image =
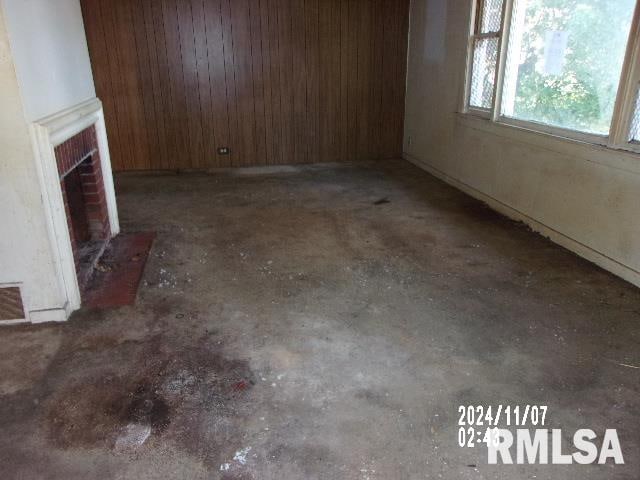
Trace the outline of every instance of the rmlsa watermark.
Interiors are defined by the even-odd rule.
[[[625,464],[620,443],[616,429],[606,429],[601,441],[592,429],[581,429],[576,431],[573,436],[573,450],[568,453],[563,452],[562,437],[562,429],[515,429],[515,437],[511,430],[495,428],[487,430],[488,438],[486,442],[488,450],[488,463],[493,465],[498,464],[550,464],[554,465],[579,464],[606,464],[610,459],[616,464]]]

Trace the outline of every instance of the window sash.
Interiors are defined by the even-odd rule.
[[[632,119],[635,113],[639,93],[640,81],[640,0],[637,0],[632,24],[618,92],[618,96],[614,110],[610,142],[613,147],[625,149],[640,153],[640,145],[630,140]]]
[[[471,48],[471,69],[469,81],[468,100],[469,108],[483,112],[490,112],[494,104],[495,99],[498,73],[499,52],[500,46],[500,37],[496,32],[489,35],[474,35],[473,38]],[[495,38],[496,42],[496,58],[494,68],[493,88],[491,92],[491,101],[489,107],[482,107],[477,105],[473,105],[471,102],[473,95],[473,86],[476,52],[478,48],[481,48],[480,43],[484,40],[490,40]]]
[[[640,82],[637,86],[636,99],[633,104],[635,107],[632,114],[630,124],[629,133],[627,138],[629,142],[635,145],[640,144]]]
[[[500,29],[494,32],[482,32],[482,22],[485,5],[485,0],[475,0],[473,4],[471,32],[468,41],[467,71],[465,85],[465,90],[463,111],[472,113],[478,116],[489,118],[495,106],[495,101],[497,92],[496,88],[499,80],[499,70],[498,66],[501,55],[501,40],[504,29],[504,15],[506,4],[508,0],[503,0]],[[479,40],[497,38],[498,47],[496,64],[494,82],[493,80],[494,89],[492,95],[492,104],[490,108],[484,108],[471,105],[473,69],[474,63],[475,47]]]
[[[622,149],[640,153],[640,141],[630,141],[631,122],[636,108],[640,87],[640,0],[637,0],[618,89],[609,135],[598,135],[536,122],[511,118],[501,115],[502,96],[514,0],[504,0],[501,27],[498,32],[481,33],[481,26],[484,0],[477,0],[473,2],[467,57],[467,65],[462,112],[485,118],[497,123],[514,126],[570,139],[618,149]],[[491,107],[487,109],[470,106],[473,69],[474,51],[476,41],[481,38],[498,38],[498,45],[496,75]]]

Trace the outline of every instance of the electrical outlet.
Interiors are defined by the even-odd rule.
[[[410,134],[407,139],[407,142],[408,146],[412,146],[412,137]]]
[[[229,155],[230,153],[230,149],[227,147],[220,147],[217,149],[217,153],[220,155]]]

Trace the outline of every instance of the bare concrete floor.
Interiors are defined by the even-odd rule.
[[[124,231],[158,230],[136,306],[103,312],[79,311],[68,324],[8,328],[0,330],[0,477],[10,479],[461,479],[636,479],[640,477],[640,368],[640,305],[640,291],[525,229],[404,162],[392,162],[383,166],[374,164],[291,168],[268,174],[260,172],[118,178],[119,204]],[[548,405],[547,428],[562,428],[567,443],[577,428],[592,428],[601,437],[605,428],[617,428],[626,464],[599,466],[488,466],[486,447],[458,447],[458,405]]]

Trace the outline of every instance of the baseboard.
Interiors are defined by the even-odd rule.
[[[28,324],[32,323],[28,320],[24,319],[18,319],[14,320],[4,320],[0,321],[0,327],[5,326],[11,326]]]
[[[8,326],[49,323],[58,323],[67,321],[70,313],[68,309],[62,308],[57,309],[37,310],[28,312],[27,318],[23,319],[3,321],[0,321],[0,327],[4,326]]]
[[[58,322],[64,322],[68,319],[69,313],[66,308],[57,308],[59,309],[38,310],[29,312],[29,317],[30,323],[37,324],[41,323]]]
[[[640,272],[611,258],[604,254],[595,250],[572,238],[567,236],[502,202],[452,177],[424,161],[404,152],[402,158],[450,185],[483,202],[493,209],[510,218],[525,223],[536,232],[548,238],[555,243],[573,252],[583,258],[591,262],[640,288]]]

